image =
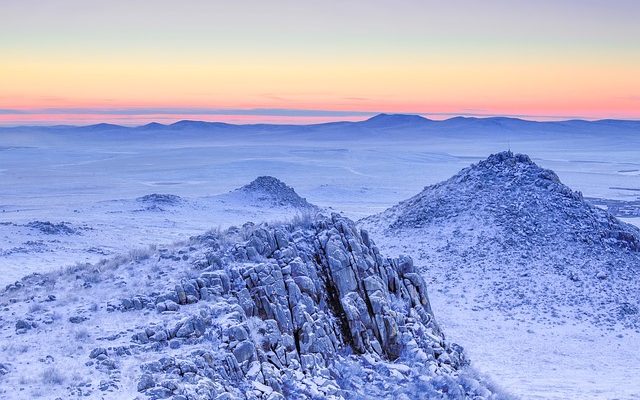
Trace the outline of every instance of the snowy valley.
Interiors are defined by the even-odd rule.
[[[366,121],[307,125],[231,125],[186,121],[170,125],[0,128],[0,283],[3,287],[0,305],[0,395],[9,398],[87,398],[258,399],[303,398],[640,399],[640,223],[638,208],[640,197],[640,123],[624,121],[573,121],[540,123],[506,118],[431,120],[416,116],[380,115]]]

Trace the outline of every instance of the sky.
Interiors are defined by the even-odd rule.
[[[170,122],[182,119],[212,120],[243,123],[266,122],[302,123],[363,119],[380,112],[421,114],[438,120],[458,115],[479,116],[512,116],[535,120],[620,118],[640,120],[640,1],[632,0],[485,0],[416,1],[298,0],[236,0],[232,1],[196,0],[109,0],[0,0],[0,125],[110,122],[131,125],[153,121]]]

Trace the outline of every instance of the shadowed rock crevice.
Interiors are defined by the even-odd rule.
[[[434,320],[427,296],[425,282],[415,269],[410,258],[384,259],[367,233],[358,229],[352,221],[335,214],[328,218],[320,216],[306,227],[292,225],[251,227],[249,231],[241,234],[242,240],[225,239],[230,245],[220,247],[218,258],[225,268],[203,272],[200,278],[182,282],[175,291],[186,293],[181,296],[171,294],[160,296],[159,305],[176,296],[180,307],[189,307],[191,300],[201,304],[224,301],[233,312],[224,314],[205,308],[197,315],[184,319],[168,330],[166,341],[209,346],[210,341],[221,343],[210,356],[221,361],[214,367],[196,371],[196,382],[206,382],[218,395],[225,393],[241,398],[281,399],[285,396],[293,398],[362,398],[370,388],[359,385],[345,368],[356,371],[365,364],[405,363],[397,367],[427,382],[439,376],[448,376],[455,382],[467,362],[460,347],[448,343]],[[473,389],[465,389],[461,383],[446,389],[438,389],[434,380],[434,397],[452,398],[449,391],[455,389],[461,394],[483,393],[491,398],[491,392],[482,384]],[[137,335],[133,340],[144,345],[152,345],[157,335],[153,329],[147,329],[144,344]],[[408,378],[403,375],[397,390],[413,391]],[[391,378],[381,371],[369,373],[372,380],[387,381]],[[156,381],[171,374],[167,370],[144,376]],[[196,389],[193,383],[185,383],[182,391],[187,394]],[[157,387],[149,387],[145,382],[143,392],[152,397]],[[395,391],[380,392],[380,397],[393,398]],[[198,292],[198,287],[202,293],[197,296],[186,294]],[[247,389],[256,396],[247,396]]]
[[[358,229],[353,222],[336,214],[284,224],[247,225],[192,238],[172,249],[160,249],[145,258],[111,266],[112,277],[93,281],[95,285],[80,287],[75,281],[89,276],[86,271],[76,271],[74,276],[62,276],[61,282],[82,291],[82,297],[94,299],[93,294],[110,290],[110,297],[92,307],[78,307],[68,320],[71,324],[84,326],[96,340],[80,348],[80,368],[92,383],[69,389],[66,399],[81,393],[88,398],[118,398],[138,392],[140,398],[183,400],[249,399],[253,400],[398,398],[487,399],[505,398],[469,368],[461,347],[447,342],[432,316],[425,283],[408,257],[385,259],[367,233]],[[14,319],[12,328],[21,339],[47,333],[48,326],[61,324],[34,308],[33,314]],[[14,288],[11,296],[24,292],[24,288]],[[134,379],[122,379],[125,372]],[[45,301],[55,303],[55,295]],[[136,276],[146,274],[142,282]]]
[[[348,321],[340,300],[339,295],[329,276],[327,269],[321,269],[320,277],[324,284],[327,301],[327,304],[332,313],[336,316],[338,325],[338,330],[342,335],[342,342],[346,345],[353,346],[353,338],[351,337],[351,333],[348,326]],[[322,261],[321,254],[316,254],[315,257],[316,264],[320,269],[323,265],[327,265],[326,260]]]

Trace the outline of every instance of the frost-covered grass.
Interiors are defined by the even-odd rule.
[[[487,228],[470,219],[459,225],[439,226],[433,229],[387,235],[373,229],[370,233],[382,251],[388,254],[409,254],[425,275],[435,316],[449,339],[461,344],[466,350],[475,368],[489,375],[509,391],[528,399],[602,399],[604,393],[615,393],[618,399],[631,399],[640,389],[633,378],[640,373],[640,331],[623,327],[606,305],[588,306],[602,298],[601,283],[592,273],[591,282],[572,282],[565,269],[571,266],[569,257],[556,249],[523,258],[517,251],[510,254],[497,251],[502,247],[483,244]],[[618,288],[621,295],[625,293],[624,287],[638,283],[630,280]],[[629,301],[634,292],[629,290],[622,300]],[[562,269],[553,268],[554,262],[561,262]],[[584,269],[582,260],[575,268]]]
[[[66,380],[65,375],[58,368],[51,366],[53,367],[48,367],[42,372],[40,376],[42,384],[46,386],[47,385],[62,385]]]

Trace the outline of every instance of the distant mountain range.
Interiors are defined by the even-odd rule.
[[[509,117],[455,117],[444,120],[432,120],[419,115],[407,114],[390,114],[382,113],[362,121],[343,121],[304,125],[280,124],[236,124],[190,120],[183,120],[168,124],[153,122],[143,125],[131,127],[107,123],[80,126],[70,125],[30,126],[0,127],[0,130],[26,128],[41,130],[64,130],[73,129],[85,131],[132,130],[174,130],[195,129],[200,130],[219,129],[284,127],[293,128],[307,127],[312,128],[357,127],[377,129],[392,128],[448,127],[488,127],[503,128],[528,127],[586,127],[590,126],[609,127],[614,126],[635,129],[640,129],[640,120],[625,120],[607,119],[591,121],[577,119],[560,121],[535,121]]]

